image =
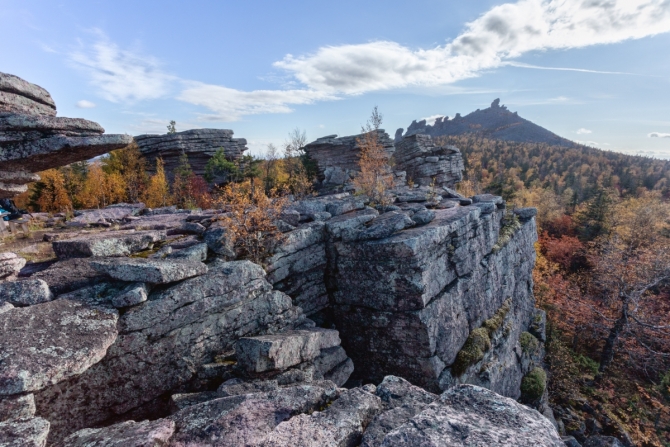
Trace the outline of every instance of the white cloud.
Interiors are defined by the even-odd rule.
[[[82,109],[92,108],[96,107],[96,104],[90,101],[86,100],[80,100],[75,104],[77,108],[84,108]]]
[[[273,65],[285,71],[289,79],[286,90],[241,91],[223,86],[187,81],[177,99],[209,109],[212,113],[200,116],[204,120],[235,121],[246,115],[291,112],[291,105],[306,104],[374,91],[413,87],[426,88],[442,87],[506,65],[540,69],[553,69],[614,74],[628,74],[575,68],[540,67],[516,62],[517,58],[531,52],[585,47],[647,37],[670,31],[670,0],[520,0],[515,3],[506,3],[492,8],[465,26],[465,31],[446,44],[427,49],[411,48],[389,41],[321,47],[311,54],[295,56],[289,54]],[[69,59],[88,72],[92,82],[106,99],[117,102],[159,98],[167,94],[176,78],[163,72],[156,59],[118,48],[103,36],[92,48],[73,53]],[[546,104],[569,104],[567,97],[547,99]]]
[[[593,132],[590,130],[585,128],[581,128],[577,130],[576,133],[580,135],[585,134],[590,134]]]
[[[416,85],[444,84],[479,75],[484,70],[496,68],[531,51],[576,48],[640,38],[670,31],[670,3],[665,0],[522,0],[516,3],[508,3],[492,8],[474,21],[467,24],[464,32],[448,44],[429,49],[411,49],[394,42],[382,41],[356,45],[331,46],[318,49],[314,54],[297,57],[289,55],[274,65],[292,72],[297,79],[311,89],[351,94]]]
[[[657,138],[670,138],[670,133],[663,133],[657,132],[653,132],[648,134],[648,137]]]
[[[432,115],[428,117],[423,118],[420,120],[425,120],[427,125],[433,125],[437,119],[438,118],[443,118],[444,116],[445,115],[438,114],[436,115]]]
[[[98,41],[90,47],[85,47],[73,52],[69,56],[70,61],[77,67],[85,71],[89,76],[92,84],[99,89],[99,93],[103,98],[112,102],[128,102],[137,100],[156,99],[164,96],[168,93],[171,83],[175,78],[163,72],[157,59],[128,50],[123,50],[109,40],[98,30]]]
[[[292,111],[290,105],[310,104],[318,100],[333,100],[338,98],[334,95],[326,92],[313,90],[259,90],[247,92],[220,86],[190,81],[185,89],[179,95],[177,99],[193,104],[203,106],[214,112],[213,114],[202,115],[201,119],[216,121],[237,121],[244,115],[249,115],[269,113],[288,113]]]

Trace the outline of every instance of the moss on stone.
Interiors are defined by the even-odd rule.
[[[463,347],[459,352],[452,366],[452,374],[456,377],[461,376],[467,369],[467,368],[481,360],[484,356],[485,352],[489,350],[491,346],[491,341],[489,337],[489,334],[486,328],[480,327],[471,332]]]
[[[509,311],[511,307],[511,299],[509,298],[504,301],[502,305],[490,319],[484,321],[482,327],[486,328],[488,332],[489,336],[492,336],[502,325],[506,316]]]
[[[528,332],[522,332],[519,338],[519,340],[522,350],[526,353],[532,353],[536,351],[539,347],[539,340],[534,336]]]
[[[546,373],[541,367],[535,367],[522,379],[521,386],[521,397],[524,402],[534,402],[540,399],[545,391],[547,378]]]
[[[502,224],[499,233],[498,239],[496,243],[492,248],[492,252],[495,253],[502,249],[511,239],[514,234],[520,229],[521,229],[522,225],[517,215],[513,213],[509,213],[503,217]]]

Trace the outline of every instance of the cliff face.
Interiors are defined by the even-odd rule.
[[[225,129],[193,129],[172,134],[156,135],[139,135],[134,138],[140,150],[147,161],[147,169],[151,172],[155,172],[156,158],[160,157],[163,160],[166,174],[171,177],[174,170],[179,164],[179,159],[182,153],[186,154],[194,174],[201,176],[205,174],[205,165],[218,149],[223,148],[227,158],[232,161],[240,158],[247,149],[247,141],[243,138],[233,138],[233,131]]]
[[[495,99],[489,108],[472,112],[464,117],[459,114],[450,119],[446,117],[437,119],[433,125],[427,124],[425,120],[413,121],[407,129],[404,136],[406,137],[416,134],[425,134],[433,137],[455,135],[472,134],[491,139],[521,142],[544,143],[567,147],[574,147],[578,145],[567,139],[563,138],[540,126],[519,116],[516,112],[510,112],[504,105],[500,106],[500,99]],[[396,142],[401,141],[403,128],[397,130],[395,138]]]

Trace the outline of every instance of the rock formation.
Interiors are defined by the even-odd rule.
[[[225,129],[194,129],[172,134],[156,135],[151,134],[135,136],[135,140],[142,154],[147,161],[147,169],[151,172],[155,171],[156,158],[160,157],[164,161],[166,174],[170,176],[179,163],[180,156],[185,153],[193,171],[196,175],[203,176],[205,172],[205,167],[209,159],[215,154],[218,149],[223,148],[227,158],[231,161],[239,159],[247,149],[247,141],[243,138],[233,138],[233,131]]]
[[[406,178],[421,186],[427,186],[433,183],[437,186],[453,187],[458,182],[462,181],[463,161],[460,151],[455,146],[436,146],[431,137],[423,134],[415,134],[397,142],[395,155],[396,169],[406,172]]]
[[[132,137],[127,135],[104,135],[104,130],[99,124],[82,119],[56,117],[56,106],[49,93],[42,88],[10,74],[0,73],[0,198],[10,198],[27,190],[27,184],[40,179],[36,172],[91,158],[128,145],[132,142]]]
[[[500,99],[495,99],[489,108],[475,111],[463,117],[458,113],[453,118],[445,117],[440,117],[431,125],[424,120],[412,122],[405,133],[405,137],[417,134],[425,134],[433,137],[470,134],[492,139],[520,142],[543,143],[567,147],[574,147],[579,145],[569,140],[561,137],[546,129],[518,116],[517,112],[510,112],[504,105],[500,106]],[[397,130],[395,137],[396,143],[402,140],[403,128]]]

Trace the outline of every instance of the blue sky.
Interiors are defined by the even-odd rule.
[[[0,0],[0,71],[14,74],[48,89],[57,103],[59,116],[81,117],[100,122],[109,133],[164,133],[169,120],[176,120],[178,130],[200,127],[230,128],[247,140],[253,153],[261,153],[267,143],[281,144],[288,132],[296,127],[306,130],[309,141],[328,134],[356,134],[376,104],[384,115],[384,128],[392,135],[398,127],[406,127],[415,119],[469,112],[489,105],[496,97],[511,110],[567,138],[610,150],[670,158],[670,0],[595,0],[447,1],[427,0],[370,2],[362,1],[166,1],[156,2],[87,0],[75,1]]]

